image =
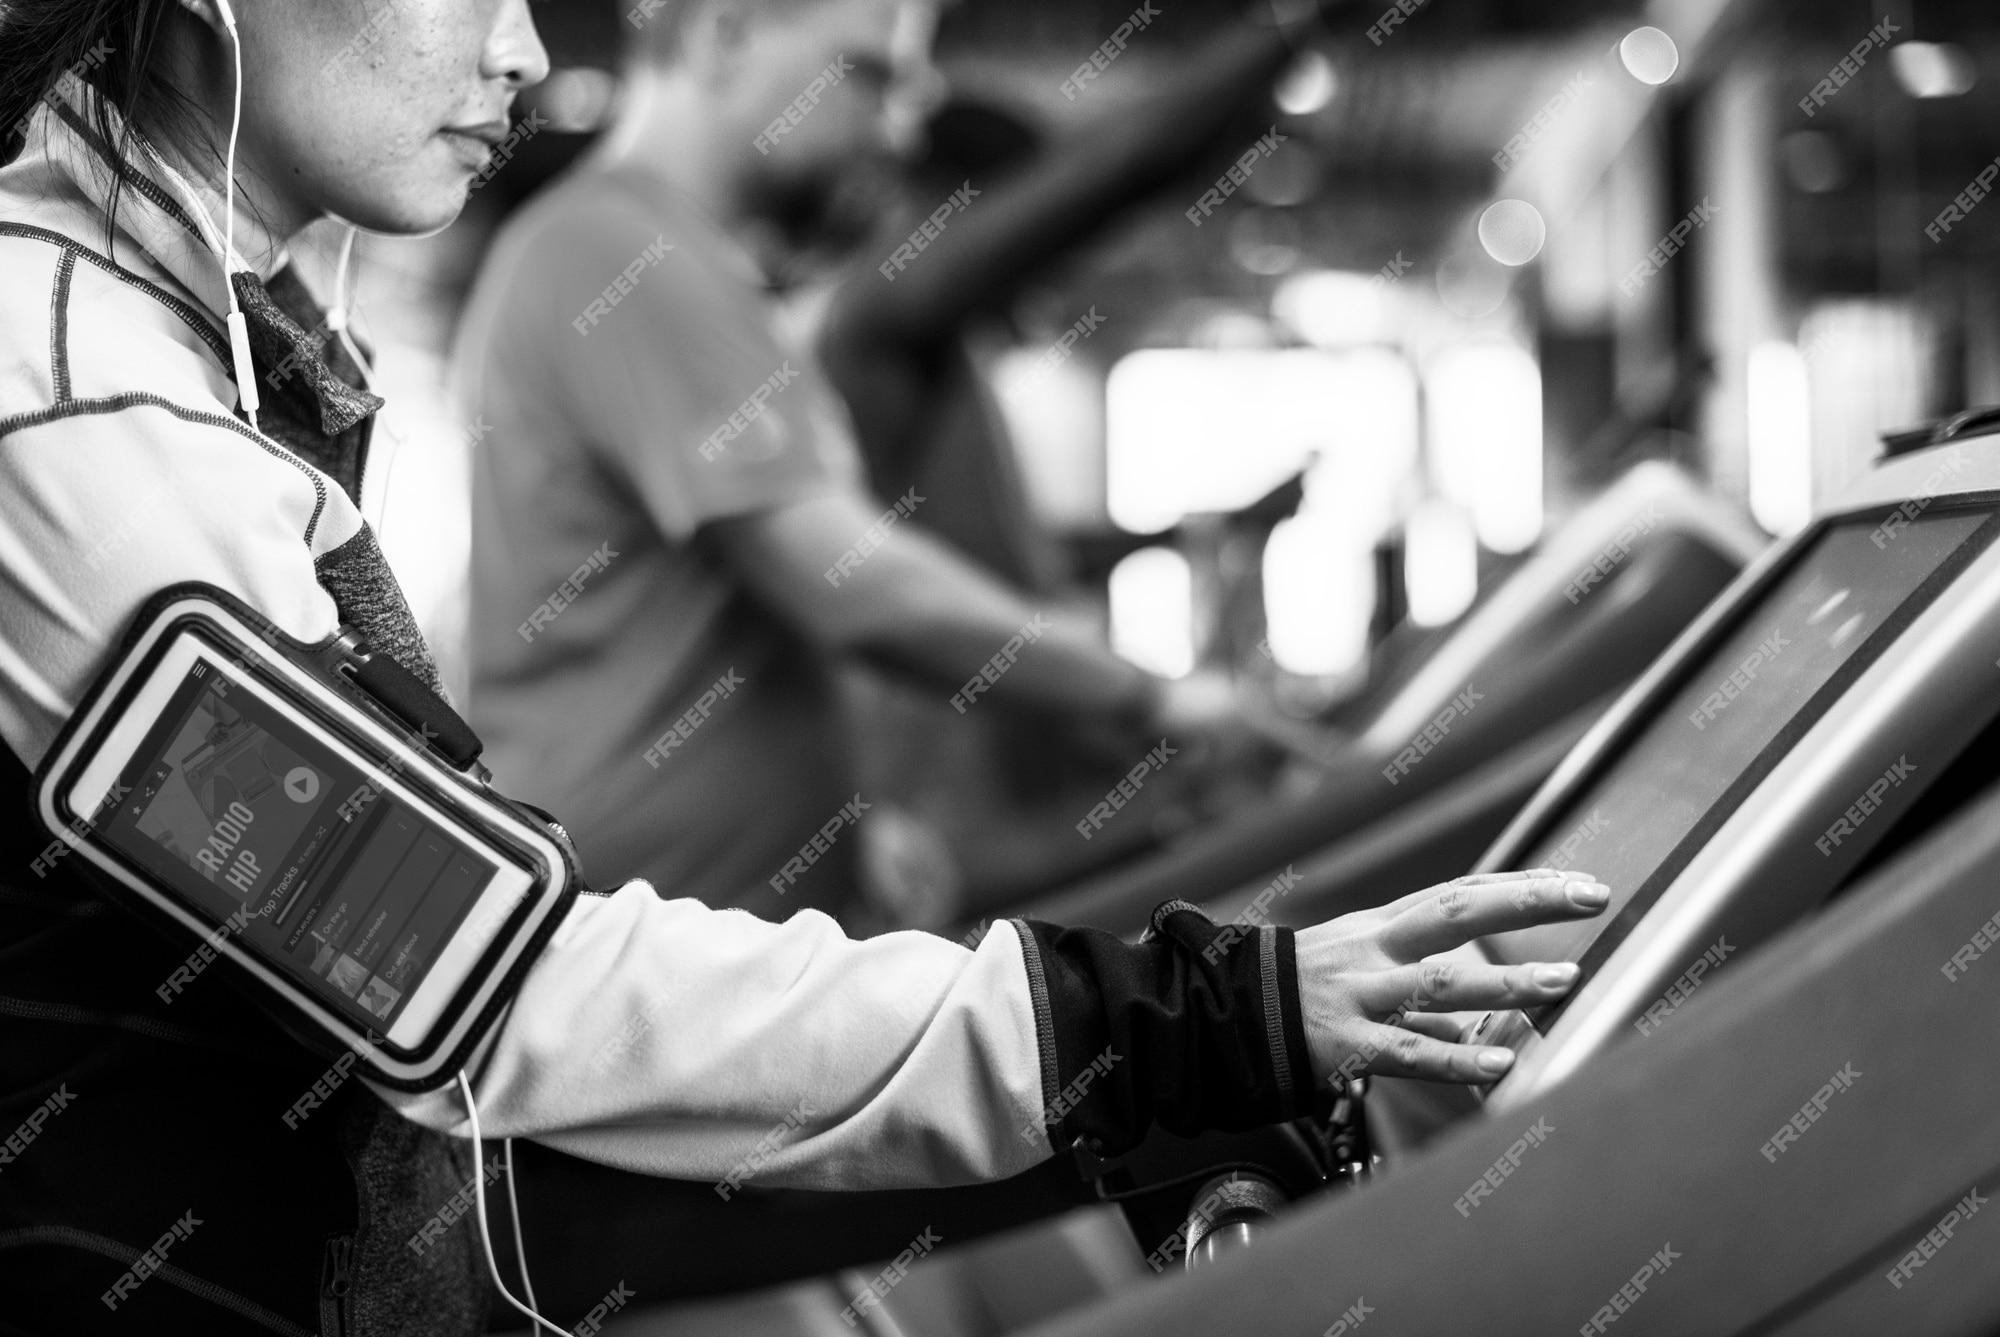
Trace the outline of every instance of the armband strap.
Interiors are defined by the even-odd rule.
[[[455,766],[463,769],[475,761],[483,750],[483,743],[466,722],[421,679],[388,654],[371,653],[354,668],[354,681],[403,723],[420,732],[425,741]]]

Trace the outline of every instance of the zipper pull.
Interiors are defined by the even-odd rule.
[[[321,1331],[331,1337],[346,1337],[349,1331],[347,1298],[352,1288],[350,1269],[353,1241],[353,1235],[340,1235],[327,1238],[323,1264],[321,1294]]]

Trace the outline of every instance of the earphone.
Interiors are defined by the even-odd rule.
[[[257,428],[257,417],[260,401],[255,382],[246,318],[241,308],[231,275],[234,258],[234,169],[242,105],[243,64],[236,18],[229,0],[215,0],[231,46],[233,77],[232,117],[225,158],[223,271],[228,307],[226,320],[240,402],[253,428]]]
[[[334,300],[325,317],[326,327],[333,332],[360,372],[366,388],[372,391],[374,387],[373,369],[349,333],[350,317],[347,293],[347,277],[359,227],[348,223],[335,267]]]
[[[526,1304],[515,1298],[502,1281],[492,1247],[484,1194],[484,1171],[481,1147],[482,1143],[477,1107],[467,1074],[461,1069],[457,1078],[469,1117],[474,1166],[473,1183],[481,1240],[490,1272],[501,1295],[510,1304],[537,1325],[537,1335],[543,1325],[559,1335],[567,1331],[538,1313],[532,1285],[527,1268],[517,1200],[515,1194],[511,1138],[504,1139],[509,1201],[519,1265],[528,1299]]]
[[[233,73],[232,116],[225,156],[224,191],[224,228],[222,263],[228,309],[226,317],[233,367],[241,404],[252,427],[258,428],[257,417],[261,402],[255,379],[247,325],[230,273],[236,256],[234,245],[234,171],[242,108],[243,61],[237,21],[230,0],[214,0],[230,43]],[[357,366],[367,388],[373,389],[373,369],[348,332],[346,278],[358,228],[350,224],[344,236],[335,275],[335,299],[325,321]]]

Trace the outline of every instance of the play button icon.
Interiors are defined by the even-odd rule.
[[[320,783],[317,775],[310,767],[300,766],[290,770],[285,777],[284,786],[286,793],[294,802],[303,803],[312,801],[319,793]]]

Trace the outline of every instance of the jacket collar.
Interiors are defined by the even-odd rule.
[[[101,139],[89,112],[90,90],[72,74],[65,73],[47,96],[30,127],[22,157],[43,156],[99,214],[107,214],[119,180],[117,239],[138,248],[220,320],[229,308],[221,261],[224,234],[222,194],[196,173],[184,170],[138,133],[128,134],[116,109],[106,108],[113,143]],[[290,261],[283,243],[240,203],[235,213],[235,268],[250,270],[261,283]]]
[[[73,74],[65,73],[36,112],[20,158],[43,157],[52,173],[66,180],[99,216],[108,216],[114,188],[119,190],[114,249],[135,246],[222,324],[229,308],[222,263],[224,201],[220,192],[197,173],[183,170],[137,133],[126,135],[117,110],[107,108],[113,140],[124,145],[123,159],[100,137],[87,111],[89,92]],[[296,373],[314,402],[322,432],[339,435],[382,406],[381,398],[351,386],[328,365],[325,316],[289,267],[290,257],[284,242],[240,203],[235,211],[234,285],[249,326],[257,370],[275,385]]]

